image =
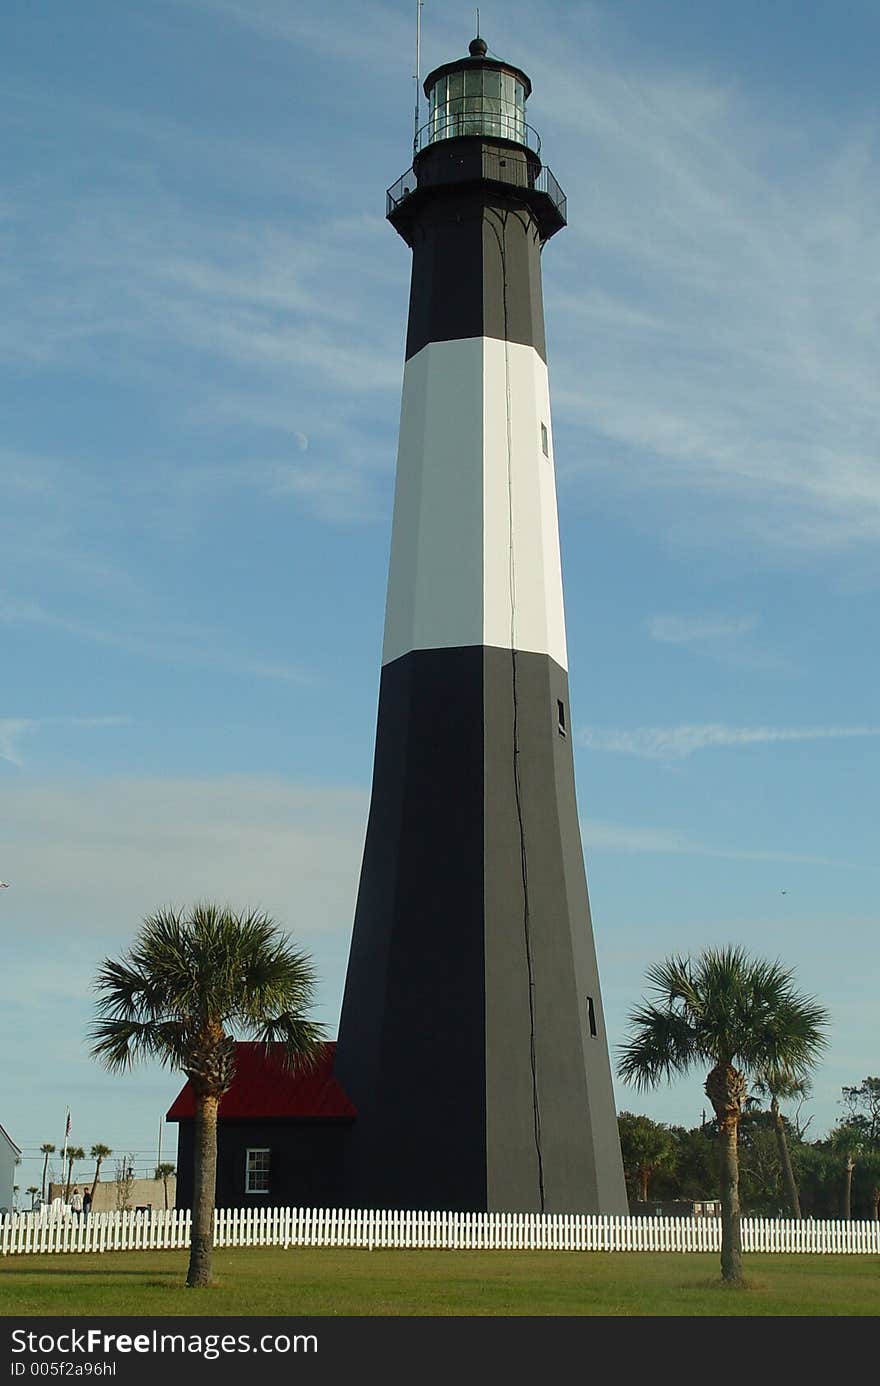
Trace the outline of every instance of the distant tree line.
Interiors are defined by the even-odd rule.
[[[766,1083],[755,1082],[755,1094],[746,1100],[739,1128],[739,1192],[743,1214],[880,1220],[880,1078],[868,1076],[862,1082],[842,1089],[843,1116],[825,1139],[807,1140],[811,1117],[803,1120],[803,1106],[809,1095],[808,1084],[797,1093],[774,1095]],[[643,1115],[621,1111],[618,1119],[627,1188],[631,1203],[699,1200],[719,1196],[718,1126],[714,1115],[692,1129],[655,1122]],[[787,1096],[796,1103],[788,1114],[780,1110],[780,1097]],[[786,1177],[785,1152],[788,1156],[794,1190]]]

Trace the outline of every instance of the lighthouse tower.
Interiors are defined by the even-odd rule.
[[[413,167],[388,192],[388,219],[412,251],[413,260],[372,796],[336,1056],[336,1072],[357,1110],[350,1144],[347,1195],[355,1204],[394,1208],[626,1212],[626,1203],[606,1037],[575,798],[565,633],[540,265],[542,247],[566,222],[564,193],[539,157],[540,140],[525,120],[531,84],[524,71],[491,57],[478,36],[466,57],[434,69],[424,82],[430,121],[417,137]]]

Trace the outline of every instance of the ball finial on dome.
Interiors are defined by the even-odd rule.
[[[486,42],[478,35],[469,43],[469,52],[472,57],[482,57],[486,56],[488,50]]]

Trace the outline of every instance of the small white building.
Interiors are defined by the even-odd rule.
[[[12,1140],[4,1128],[0,1124],[0,1213],[13,1210],[13,1192],[16,1181],[16,1168],[20,1161],[21,1151]]]

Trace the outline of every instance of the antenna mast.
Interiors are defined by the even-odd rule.
[[[414,115],[414,129],[413,152],[416,153],[418,149],[419,117],[420,105],[420,51],[421,29],[421,16],[424,0],[417,0],[416,49],[416,55],[414,79],[415,92]]]

